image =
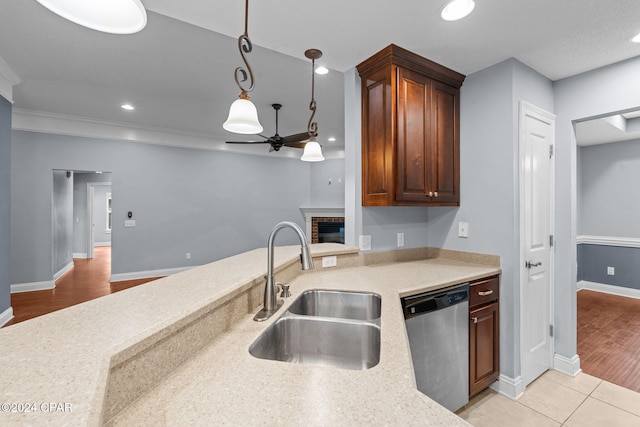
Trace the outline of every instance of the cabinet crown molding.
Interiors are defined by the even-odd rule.
[[[366,75],[393,64],[438,80],[457,88],[461,87],[466,76],[453,70],[405,49],[391,43],[390,45],[359,64],[356,67],[360,76]]]

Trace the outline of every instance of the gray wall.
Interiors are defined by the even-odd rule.
[[[578,208],[579,226],[577,231],[578,235],[606,236],[640,238],[640,180],[640,140],[603,144],[578,148],[580,153],[579,172],[580,191],[578,195],[579,204]]]
[[[52,246],[53,268],[54,275],[60,272],[72,262],[73,240],[73,173],[67,178],[67,171],[53,170],[52,173],[53,182],[52,201],[52,219],[51,217],[53,240]]]
[[[311,206],[316,207],[344,207],[345,203],[345,164],[344,159],[333,159],[320,162],[315,162],[310,164],[310,172],[311,176],[310,189]]]
[[[555,328],[556,332],[556,352],[567,356],[576,354],[577,349],[576,322],[577,313],[576,302],[577,256],[576,242],[577,204],[577,153],[573,121],[640,107],[640,85],[637,80],[640,75],[640,56],[613,65],[554,82],[556,113],[556,266],[554,301],[556,306]]]
[[[579,244],[577,249],[578,263],[578,280],[584,280],[586,281],[640,290],[640,280],[638,280],[640,272],[640,248],[589,244]],[[614,267],[614,275],[607,275],[607,267]]]
[[[12,106],[10,102],[0,95],[0,314],[10,308],[10,286],[11,282],[10,277],[10,239],[11,223],[10,221],[11,209],[11,120]]]
[[[309,205],[310,164],[294,159],[241,155],[223,152],[179,148],[124,142],[14,131],[12,157],[12,192],[11,283],[16,284],[51,280],[51,173],[52,169],[112,171],[114,225],[112,235],[112,274],[118,274],[199,265],[252,249],[266,246],[267,237],[274,224],[283,220],[291,220],[305,226],[299,207]],[[279,233],[277,244],[296,244],[297,239],[294,233]],[[137,224],[134,228],[124,228],[127,211],[132,211]],[[191,260],[185,260],[187,251],[191,253]]]
[[[88,228],[87,221],[88,217],[87,208],[87,183],[111,182],[112,177],[112,173],[106,173],[98,174],[94,172],[74,172],[74,179],[73,212],[74,220],[73,245],[73,253],[80,257],[85,257],[88,252]]]

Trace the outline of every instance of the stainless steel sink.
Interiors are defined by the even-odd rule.
[[[303,293],[293,302],[287,311],[263,332],[251,345],[249,349],[250,354],[257,358],[288,362],[319,365],[354,370],[365,370],[378,365],[380,356],[380,325],[381,299],[378,294],[344,291],[311,290]]]
[[[309,290],[304,292],[293,302],[288,311],[295,314],[360,320],[375,320],[380,318],[381,312],[381,299],[379,295],[372,293],[344,291],[324,290]]]
[[[371,368],[379,363],[380,351],[380,326],[368,322],[352,321],[342,321],[319,317],[308,317],[285,314],[261,334],[249,349],[250,354],[257,358],[296,363],[310,364],[334,367],[353,370],[363,370]]]

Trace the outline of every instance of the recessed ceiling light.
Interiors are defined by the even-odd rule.
[[[99,31],[117,34],[132,34],[140,31],[146,26],[147,20],[146,11],[140,0],[94,0],[90,1],[82,0],[36,0],[42,5],[58,15],[79,25]]]
[[[451,0],[442,7],[441,12],[441,18],[446,21],[454,21],[459,20],[465,17],[471,13],[475,9],[475,4],[474,0]]]
[[[336,139],[335,137],[329,137],[328,140],[329,142],[333,142],[337,140]]]
[[[640,33],[638,33],[638,34],[634,36],[631,40],[631,42],[636,43],[640,43]]]
[[[122,103],[121,108],[125,110],[131,111],[135,109],[135,107],[130,104],[123,104]]]
[[[315,69],[315,73],[319,75],[324,75],[328,73],[330,71],[325,67],[323,66],[319,66]]]

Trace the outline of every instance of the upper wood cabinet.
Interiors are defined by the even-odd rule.
[[[362,83],[362,206],[418,205],[425,206],[459,206],[459,91],[465,76],[397,46],[391,45],[357,66]]]

